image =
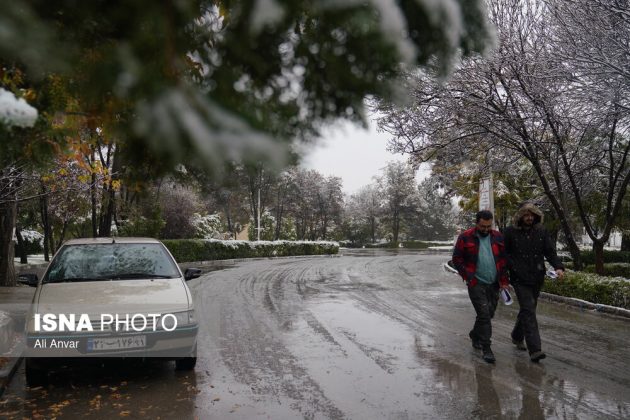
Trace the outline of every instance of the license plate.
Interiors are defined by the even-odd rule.
[[[138,336],[110,337],[104,338],[92,338],[88,340],[87,347],[87,351],[112,350],[120,349],[143,348],[146,346],[146,335],[140,335]]]

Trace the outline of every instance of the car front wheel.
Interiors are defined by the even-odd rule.
[[[32,360],[27,358],[25,361],[25,370],[26,382],[28,386],[32,388],[34,387],[43,386],[48,383],[48,371],[37,366],[35,364]]]
[[[192,353],[191,351],[191,356],[176,360],[176,369],[183,371],[193,370],[195,368],[197,359],[197,346],[196,343]]]

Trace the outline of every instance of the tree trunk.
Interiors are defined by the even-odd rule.
[[[276,224],[274,238],[276,241],[280,239],[281,230],[283,214],[284,212],[284,206],[279,204],[278,204],[276,208]]]
[[[115,208],[115,190],[110,186],[106,192],[105,190],[102,197],[103,199],[103,205],[104,209],[102,209],[100,220],[99,233],[99,237],[107,237],[111,236],[111,227],[114,216]]]
[[[111,236],[111,229],[112,221],[114,220],[116,211],[116,193],[113,182],[118,180],[121,167],[120,147],[115,146],[110,146],[107,153],[107,157],[104,162],[101,155],[101,161],[104,166],[109,167],[111,162],[111,178],[106,189],[103,185],[102,204],[99,231],[99,236],[103,237],[107,237]],[[113,147],[114,149],[113,161],[110,160],[112,148]]]
[[[47,201],[47,197],[45,187],[42,182],[42,195],[40,199],[40,214],[42,223],[42,227],[44,231],[44,241],[43,239],[44,257],[46,262],[50,262],[50,256],[49,252],[51,247],[50,246],[50,240],[49,231],[50,233],[48,217]]]
[[[620,251],[630,251],[630,233],[624,233],[622,236],[621,247]]]
[[[398,242],[399,228],[399,216],[397,212],[395,212],[393,216],[393,223],[392,221],[393,229],[393,242],[396,243]]]
[[[232,225],[231,216],[229,212],[229,210],[226,214],[227,224],[227,229],[229,233],[233,236],[233,239],[236,239],[236,234],[235,230]]]
[[[48,227],[49,233],[48,231],[49,241],[50,250],[51,252],[51,256],[55,256],[54,255],[57,249],[55,244],[54,233],[52,224],[48,220]]]
[[[20,258],[20,263],[22,264],[26,264],[28,263],[26,246],[23,239],[19,225],[16,224],[16,228],[15,230],[17,242],[17,247],[16,245],[17,253]]]
[[[583,269],[583,266],[581,256],[581,252],[578,245],[572,237],[571,240],[567,240],[568,249],[573,261],[573,270],[579,271]]]
[[[375,241],[376,229],[376,220],[375,218],[371,218],[371,224],[370,222],[371,228],[371,242],[373,243],[377,242]]]
[[[14,263],[14,250],[13,237],[16,220],[17,204],[17,200],[8,200],[0,204],[0,286],[6,286],[10,287],[16,285],[16,279]]]
[[[55,250],[60,248],[63,243],[65,239],[65,235],[67,230],[68,222],[67,220],[64,220],[60,234],[60,236],[55,247]]]
[[[92,233],[92,237],[95,238],[98,236],[97,202],[96,197],[96,174],[93,172],[91,176],[90,194],[91,200],[91,211]]]
[[[599,240],[593,242],[593,249],[595,256],[595,272],[600,275],[604,275],[604,258],[603,254],[604,242]]]
[[[549,236],[555,251],[557,248],[557,244],[559,233],[559,229],[557,228],[553,228],[555,229],[549,230]]]

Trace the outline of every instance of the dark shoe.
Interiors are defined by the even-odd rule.
[[[527,350],[527,348],[524,342],[524,340],[518,340],[512,339],[512,343],[515,345],[518,350],[525,351]]]
[[[488,363],[495,363],[496,359],[491,349],[485,349],[484,351],[483,349],[483,354],[482,356],[483,360],[487,362]]]
[[[472,343],[472,347],[476,349],[482,349],[482,346],[474,334],[472,330],[469,334],[470,339],[471,337]]]
[[[546,354],[541,351],[537,351],[532,353],[531,352],[530,357],[531,361],[536,363],[545,358],[546,358]]]

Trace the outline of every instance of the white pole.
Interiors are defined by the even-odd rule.
[[[494,216],[494,200],[493,181],[493,177],[491,172],[489,176],[480,180],[479,189],[479,210],[487,210],[491,211]],[[495,218],[493,218],[493,230],[495,226]]]
[[[257,241],[260,241],[261,222],[261,218],[260,205],[261,207],[260,200],[260,190],[261,188],[260,183],[263,179],[260,179],[258,189],[258,199],[257,214],[258,212],[257,222],[258,226],[257,227]]]

